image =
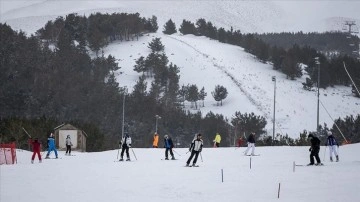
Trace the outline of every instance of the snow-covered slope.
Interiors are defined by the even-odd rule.
[[[193,1],[173,0],[164,0],[160,1],[148,0],[139,1],[119,0],[109,0],[105,1],[93,0],[84,1],[80,0],[71,1],[65,0],[54,0],[20,1],[0,0],[0,6],[1,12],[0,21],[8,23],[15,29],[21,29],[25,31],[29,34],[33,33],[44,25],[48,20],[52,20],[61,15],[65,15],[71,13],[77,13],[80,15],[88,15],[95,12],[111,13],[116,12],[138,12],[145,17],[157,16],[159,24],[162,25],[171,18],[179,26],[184,18],[194,22],[201,17],[212,22],[218,27],[239,29],[243,32],[271,32],[294,31],[302,31],[307,32],[312,31],[341,30],[343,25],[335,27],[328,21],[335,17],[341,17],[353,20],[360,20],[359,10],[360,6],[360,1],[258,1],[254,0],[224,1],[217,0],[211,1],[191,0]]]
[[[293,162],[302,165],[309,163],[309,156],[308,147],[257,147],[255,152],[261,156],[251,157],[251,170],[250,166],[250,157],[243,155],[244,147],[238,149],[230,148],[204,148],[197,163],[200,167],[194,168],[184,166],[190,154],[187,149],[175,148],[175,156],[180,160],[170,161],[161,160],[164,156],[164,149],[138,149],[134,144],[134,151],[138,160],[134,158],[133,154],[130,150],[131,162],[115,162],[118,154],[117,150],[93,153],[83,153],[73,152],[74,156],[64,156],[64,150],[59,153],[60,159],[46,159],[39,165],[37,158],[34,164],[30,163],[31,153],[27,151],[17,151],[18,165],[0,165],[0,201],[5,202],[35,201],[68,202],[97,202],[101,201],[112,202],[128,201],[141,202],[171,201],[176,202],[194,201],[201,202],[217,202],[221,201],[232,202],[244,201],[263,202],[279,201],[294,202],[329,202],[358,201],[360,197],[357,185],[360,180],[359,170],[360,166],[360,144],[340,146],[340,162],[329,162],[329,154],[324,155],[325,147],[320,148],[320,156],[326,166],[296,166],[294,173]],[[280,186],[279,200],[278,195],[279,182]]]
[[[142,56],[146,57],[151,51],[147,47],[149,42],[156,37],[160,37],[170,61],[180,67],[180,85],[196,84],[200,90],[204,86],[208,95],[205,99],[205,107],[200,108],[204,115],[210,111],[224,115],[230,119],[237,110],[243,113],[253,112],[266,118],[268,122],[267,126],[268,134],[272,136],[272,125],[274,94],[274,83],[271,76],[276,76],[276,133],[287,134],[292,137],[296,137],[304,130],[315,130],[317,118],[317,93],[303,90],[301,82],[305,82],[303,78],[293,81],[286,79],[285,75],[272,69],[272,65],[260,63],[253,55],[247,53],[240,47],[221,43],[207,38],[190,35],[183,36],[176,34],[170,36],[159,33],[142,37],[139,41],[133,41],[109,44],[103,51],[116,57],[123,73],[118,75],[119,86],[126,86],[131,90],[141,74],[134,72],[133,68],[136,59]],[[359,113],[360,105],[360,99],[351,96],[351,87],[336,86],[336,88],[321,89],[320,122],[332,125],[332,118],[344,117],[351,114],[355,115]],[[228,89],[229,95],[223,102],[223,106],[218,106],[211,94],[216,85],[221,85]],[[195,110],[188,105],[186,109]],[[147,80],[149,85],[151,80]],[[162,115],[164,119],[167,115]]]
[[[195,84],[200,88],[204,87],[208,95],[205,100],[205,107],[199,109],[205,114],[210,111],[222,114],[230,119],[237,110],[242,113],[251,112],[266,117],[268,123],[266,127],[268,134],[272,136],[272,124],[274,93],[274,83],[271,78],[275,75],[277,79],[276,112],[276,133],[296,137],[304,130],[316,130],[317,98],[315,92],[303,91],[301,83],[305,78],[294,81],[287,80],[283,74],[273,70],[270,65],[258,62],[253,56],[244,52],[242,48],[221,43],[202,37],[173,35],[169,36],[161,34],[163,24],[172,17],[178,27],[183,19],[194,21],[199,18],[204,18],[213,22],[215,26],[222,26],[228,29],[232,26],[236,29],[248,32],[257,32],[304,31],[317,31],[341,29],[340,19],[360,19],[359,13],[356,9],[360,8],[360,2],[356,1],[229,1],[97,1],[63,1],[59,0],[43,1],[7,1],[1,0],[1,22],[6,22],[16,29],[21,29],[29,34],[44,26],[45,22],[55,18],[60,15],[76,12],[81,15],[97,12],[139,12],[141,16],[150,17],[155,14],[158,18],[160,29],[157,33],[142,37],[139,41],[132,41],[119,43],[115,42],[104,49],[105,54],[112,54],[117,58],[123,74],[118,74],[118,80],[121,86],[126,86],[131,90],[140,75],[132,70],[136,59],[149,53],[148,44],[154,37],[161,37],[162,42],[165,46],[165,51],[170,61],[180,67],[180,84]],[[331,126],[333,119],[350,115],[357,115],[360,111],[360,100],[353,97],[349,87],[338,86],[321,91],[320,124],[326,123]],[[221,85],[227,88],[229,94],[222,106],[217,106],[211,95],[215,85]]]

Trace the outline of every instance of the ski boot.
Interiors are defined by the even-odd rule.
[[[314,164],[315,163],[311,163],[307,164],[307,166],[313,166]]]
[[[318,166],[320,166],[324,165],[320,162],[321,163],[317,163],[314,165]]]
[[[42,163],[42,160],[39,160],[39,163]]]
[[[31,160],[32,165],[34,162],[34,160]]]
[[[118,161],[123,161],[123,160],[122,156],[121,159]]]
[[[49,155],[46,155],[45,159],[49,159]]]
[[[176,160],[174,156],[172,156],[171,160]]]
[[[165,160],[169,160],[169,158],[167,157],[165,157]]]
[[[127,158],[126,161],[131,161],[130,158]]]
[[[337,154],[336,158],[336,162],[339,162],[339,156]]]
[[[186,167],[190,167],[190,166],[187,162]]]
[[[331,157],[330,156],[330,161],[333,162],[333,158]]]

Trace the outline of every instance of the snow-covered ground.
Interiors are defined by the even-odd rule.
[[[188,150],[184,148],[175,148],[177,160],[173,161],[160,160],[164,157],[164,149],[145,149],[133,148],[137,158],[137,161],[130,150],[132,162],[117,162],[118,151],[114,150],[94,153],[85,153],[73,152],[74,156],[65,156],[63,151],[59,152],[60,159],[46,159],[40,164],[36,159],[34,164],[30,163],[31,153],[27,151],[17,150],[17,165],[0,165],[0,202],[36,201],[67,202],[131,201],[136,202],[177,201],[181,202],[190,201],[213,202],[224,201],[228,202],[245,201],[262,202],[267,201],[308,202],[332,202],[359,201],[360,195],[357,185],[360,180],[360,144],[340,146],[340,162],[329,162],[329,155],[323,146],[320,151],[320,157],[326,166],[296,166],[294,173],[293,162],[302,165],[309,163],[309,156],[308,147],[257,147],[255,151],[259,156],[251,157],[251,170],[250,166],[250,157],[242,154],[245,148],[204,148],[201,159],[199,155],[198,168],[184,167],[186,161],[189,156]],[[280,182],[280,198],[278,199],[278,192]]]
[[[317,118],[317,97],[315,92],[304,91],[301,84],[305,79],[306,75],[295,81],[286,80],[285,75],[273,70],[270,65],[258,62],[254,56],[244,52],[242,48],[225,44],[203,37],[196,37],[191,35],[183,36],[176,34],[169,36],[161,33],[164,23],[172,17],[178,28],[183,19],[194,21],[200,18],[212,21],[215,26],[230,29],[231,26],[244,32],[318,31],[342,30],[344,20],[355,20],[359,26],[360,13],[360,1],[178,1],[174,0],[160,1],[129,1],[125,0],[111,1],[101,1],[91,0],[87,1],[49,0],[20,1],[0,0],[0,22],[6,22],[14,29],[21,29],[30,35],[43,26],[48,20],[52,20],[59,16],[75,12],[82,16],[97,12],[109,13],[118,12],[139,12],[141,16],[148,17],[154,15],[158,16],[159,29],[157,33],[141,37],[139,41],[115,42],[104,48],[104,53],[114,55],[118,61],[121,68],[117,75],[120,86],[127,86],[131,91],[140,74],[133,71],[133,66],[138,58],[149,54],[148,44],[154,37],[160,37],[170,61],[180,67],[180,85],[196,84],[200,90],[204,86],[207,93],[205,100],[205,107],[200,108],[204,115],[210,111],[221,114],[230,119],[237,110],[243,113],[253,112],[257,115],[264,116],[268,123],[266,127],[268,134],[272,136],[272,124],[274,96],[274,83],[271,76],[276,76],[276,133],[297,138],[303,130],[315,130]],[[331,127],[334,119],[351,115],[357,115],[360,111],[360,99],[351,96],[351,87],[337,86],[320,90],[320,124],[326,123]],[[223,102],[223,106],[217,106],[211,94],[216,85],[221,85],[228,89],[229,95]],[[192,111],[197,111],[188,104],[186,108]],[[152,80],[147,80],[149,86]],[[166,114],[161,116],[166,119]]]

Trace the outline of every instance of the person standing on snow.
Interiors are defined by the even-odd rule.
[[[186,163],[186,166],[190,166],[189,165],[193,157],[195,156],[192,166],[196,166],[196,164],[198,156],[202,150],[203,144],[202,136],[199,132],[199,134],[197,134],[197,138],[193,140],[190,146],[189,150],[191,153],[190,157],[189,158]]]
[[[36,153],[38,155],[39,163],[43,162],[42,161],[40,152],[41,150],[41,144],[38,140],[38,138],[35,138],[34,141],[31,141],[33,153],[31,160],[31,163],[33,163],[35,158]]]
[[[55,153],[56,158],[58,158],[58,154],[56,149],[55,146],[55,141],[53,133],[51,133],[47,141],[48,141],[48,152],[45,158],[45,159],[49,159],[50,152],[52,151],[56,152]]]
[[[256,154],[254,154],[255,148],[255,133],[253,132],[252,131],[248,137],[247,142],[248,146],[245,152],[244,153],[246,156],[247,154],[251,147],[252,151],[251,154],[252,156]]]
[[[159,135],[155,132],[153,139],[153,148],[158,148]]]
[[[332,158],[333,153],[335,154],[336,158],[336,162],[340,161],[339,160],[339,158],[338,154],[337,149],[339,146],[338,142],[336,140],[332,134],[330,130],[328,133],[327,142],[326,141],[325,146],[329,146],[330,158],[331,163],[333,160],[333,156]]]
[[[66,146],[66,154],[64,155],[69,155],[70,157],[71,153],[71,148],[73,145],[71,141],[70,135],[67,135],[66,142],[65,140]]]
[[[166,150],[165,151],[165,160],[169,160],[168,158],[168,154],[170,150],[170,155],[173,157],[170,159],[174,160],[175,160],[175,159],[172,149],[174,146],[172,139],[167,135],[165,135],[164,138],[164,146]]]
[[[123,156],[125,151],[126,151],[126,155],[127,157],[126,161],[130,161],[129,148],[131,148],[131,144],[132,142],[131,138],[128,134],[127,132],[124,137],[122,139],[120,143],[122,145],[121,158],[119,161],[123,161]]]
[[[320,146],[320,142],[319,138],[315,137],[314,135],[310,133],[308,136],[308,139],[310,139],[311,145],[310,149],[308,150],[311,152],[310,155],[310,163],[307,165],[314,165],[314,160],[314,156],[318,164],[315,164],[316,165],[322,165],[321,161],[319,157]]]
[[[214,145],[214,147],[219,147],[220,146],[221,138],[220,134],[218,133],[217,132],[214,141],[213,139]]]

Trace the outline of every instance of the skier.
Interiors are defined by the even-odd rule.
[[[193,157],[195,156],[192,166],[196,166],[196,164],[198,156],[202,150],[203,144],[202,136],[199,132],[199,134],[197,134],[197,138],[193,140],[190,146],[189,150],[191,153],[190,157],[189,158],[186,163],[186,166],[190,166],[189,165]]]
[[[251,147],[252,151],[251,154],[252,156],[256,154],[254,154],[255,148],[255,133],[253,132],[251,132],[247,139],[248,145],[248,146],[245,152],[244,151],[244,155],[248,155],[247,154]]]
[[[153,148],[158,148],[158,145],[159,135],[155,132],[153,139]]]
[[[51,133],[47,141],[48,141],[48,152],[45,158],[45,159],[49,159],[50,152],[53,151],[55,152],[56,159],[58,158],[58,154],[56,149],[55,146],[55,141],[53,133]]]
[[[66,154],[64,155],[69,155],[70,157],[71,153],[71,148],[73,145],[71,141],[70,135],[67,135],[66,142],[65,141],[66,145]]]
[[[243,139],[244,138],[240,137],[237,142],[237,146],[240,147],[241,147],[243,143]]]
[[[39,163],[43,162],[42,161],[40,152],[41,150],[41,143],[37,140],[39,139],[35,138],[34,141],[31,141],[33,153],[31,160],[31,163],[33,163],[35,158],[36,153],[38,155]]]
[[[338,143],[332,134],[330,130],[328,133],[327,142],[326,141],[325,146],[329,146],[330,158],[331,163],[333,160],[333,156],[332,158],[333,153],[335,154],[336,158],[336,162],[340,161],[339,160],[338,152],[337,151],[338,146],[339,148],[339,144]],[[337,148],[335,147],[337,146]]]
[[[121,158],[119,161],[123,161],[123,156],[125,151],[126,151],[126,155],[127,157],[126,161],[130,161],[129,148],[131,148],[131,144],[132,142],[131,138],[128,134],[127,132],[124,137],[122,139],[120,143],[122,145]]]
[[[165,160],[169,160],[168,158],[168,154],[170,150],[170,155],[173,157],[170,159],[174,160],[175,160],[175,159],[172,149],[174,146],[172,139],[167,135],[165,135],[164,138],[164,146],[166,150],[165,151]]]
[[[216,133],[215,139],[213,140],[214,144],[214,147],[219,147],[221,141],[221,137],[219,133]]]
[[[310,139],[311,145],[310,149],[308,150],[311,152],[310,155],[310,163],[307,165],[314,165],[314,156],[317,162],[315,165],[322,165],[321,161],[319,157],[320,146],[320,142],[319,138],[315,137],[314,135],[310,133],[308,136],[308,139]]]

